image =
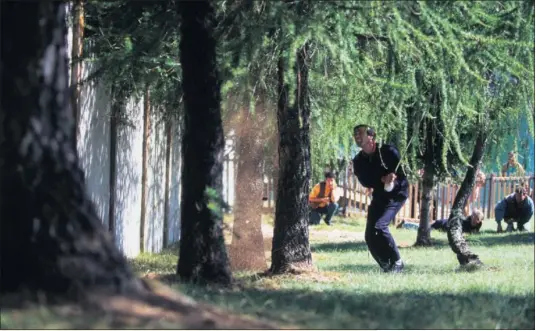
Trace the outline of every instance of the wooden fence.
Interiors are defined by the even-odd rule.
[[[534,201],[534,192],[535,180],[534,176],[520,177],[498,177],[491,175],[486,180],[485,184],[480,190],[480,194],[476,201],[469,204],[469,208],[480,208],[483,212],[486,218],[495,218],[494,210],[495,206],[500,200],[514,191],[515,185],[522,181],[528,182],[530,189],[530,196]],[[355,176],[346,176],[346,180],[343,179],[342,188],[342,195],[347,202],[346,211],[346,215],[360,215],[364,217],[371,198],[369,193],[357,180]],[[447,218],[450,214],[452,205],[459,188],[458,184],[437,184],[433,191],[433,202],[431,207],[432,219],[438,219]],[[415,222],[419,222],[420,204],[422,188],[422,183],[411,183],[409,189],[409,196],[406,202],[397,215],[397,219],[402,219]]]
[[[524,180],[530,187],[530,196],[534,200],[535,179],[534,175],[523,177],[499,177],[492,175],[486,178],[485,186],[481,187],[478,199],[469,205],[469,208],[481,208],[486,218],[494,218],[494,207],[500,200],[514,191],[515,185]],[[340,174],[338,180],[340,196],[344,198],[347,206],[342,206],[344,214],[348,216],[360,216],[365,217],[371,198],[370,192],[362,186],[349,168],[344,173]],[[432,192],[431,220],[446,218],[450,215],[452,205],[459,188],[458,184],[437,184]],[[408,199],[397,215],[397,219],[402,219],[412,222],[419,222],[420,207],[422,187],[421,182],[410,183]],[[224,199],[229,205],[234,205],[234,181],[236,177],[236,162],[230,158],[226,158],[224,162]],[[264,179],[263,212],[268,213],[273,213],[275,208],[274,179],[265,175]]]

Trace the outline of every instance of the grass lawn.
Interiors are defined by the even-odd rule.
[[[432,231],[435,244],[432,248],[411,248],[417,231],[392,229],[406,264],[405,274],[391,275],[380,273],[363,240],[364,220],[336,218],[334,226],[321,225],[311,228],[311,245],[314,263],[319,272],[266,278],[257,277],[252,273],[234,273],[242,285],[233,289],[209,288],[171,282],[172,287],[200,301],[213,304],[231,311],[274,322],[282,326],[315,329],[504,329],[534,329],[535,314],[534,275],[534,232],[503,234],[494,233],[494,221],[485,221],[482,234],[467,236],[471,249],[478,254],[487,267],[474,273],[457,272],[458,263],[454,254],[449,247],[444,233]],[[155,273],[161,275],[174,273],[177,261],[176,250],[169,249],[160,254],[144,254],[132,261],[133,266],[140,274]],[[2,326],[20,327],[11,314],[2,312]],[[265,226],[269,230],[273,222],[265,218]],[[265,240],[265,248],[269,257],[269,240]],[[47,327],[46,323],[36,327]]]

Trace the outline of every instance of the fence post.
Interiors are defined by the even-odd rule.
[[[492,218],[490,217],[494,216],[494,211],[492,215],[492,209],[494,204],[492,202],[494,194],[494,174],[491,174],[490,177],[490,189],[488,193],[488,205],[487,218]]]

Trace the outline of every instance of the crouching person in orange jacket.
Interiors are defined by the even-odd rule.
[[[330,172],[325,172],[325,180],[315,185],[309,195],[309,203],[311,208],[309,222],[310,225],[315,225],[319,224],[323,214],[325,216],[324,220],[327,225],[331,225],[331,219],[337,212],[339,207],[337,203],[339,197],[337,195],[335,191],[336,187],[335,178],[334,174]]]

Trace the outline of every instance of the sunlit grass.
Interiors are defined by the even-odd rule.
[[[336,329],[347,328],[368,329],[383,328],[440,329],[448,328],[486,329],[505,328],[534,329],[534,232],[495,234],[495,223],[490,220],[485,221],[481,234],[466,236],[471,249],[480,256],[485,265],[483,269],[472,273],[458,272],[458,262],[448,243],[445,233],[432,231],[434,246],[427,248],[411,247],[416,237],[416,231],[392,228],[402,256],[406,264],[405,274],[399,275],[382,274],[368,251],[362,235],[366,222],[362,219],[335,217],[333,227],[323,224],[310,228],[310,239],[314,262],[319,271],[311,274],[283,276],[268,278],[252,277],[252,273],[235,273],[235,277],[246,286],[240,290],[209,289],[183,284],[174,284],[176,288],[200,300],[216,304],[237,312],[304,328],[325,328]],[[155,272],[167,272],[175,267],[166,268],[167,262],[176,263],[177,255],[172,258],[167,254],[143,256],[135,260],[136,265],[153,265],[158,268]]]
[[[393,275],[381,273],[369,253],[363,240],[364,220],[336,217],[331,227],[321,224],[310,229],[310,239],[314,263],[318,271],[305,274],[273,277],[259,277],[251,273],[233,273],[241,286],[233,289],[209,288],[174,282],[173,287],[199,300],[229,309],[234,312],[275,322],[283,326],[318,329],[491,329],[534,329],[534,232],[496,234],[494,221],[486,220],[481,234],[466,236],[469,245],[485,264],[484,268],[472,273],[458,272],[458,262],[447,241],[445,233],[432,231],[434,246],[427,248],[411,247],[416,237],[416,231],[392,229],[406,265],[405,274]],[[92,318],[91,322],[78,319],[65,319],[45,309],[35,309],[22,314],[2,313],[2,327],[23,327],[58,328],[84,326],[106,327],[106,320]],[[174,244],[160,254],[143,254],[131,261],[133,267],[140,275],[153,274],[162,275],[175,273],[178,259],[178,245]],[[273,218],[265,216],[263,220],[267,229],[273,228]],[[232,224],[232,217],[226,216],[226,223]],[[171,327],[159,323],[160,327]]]

